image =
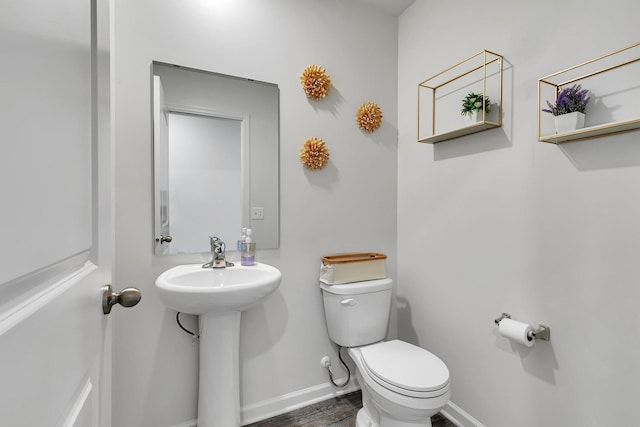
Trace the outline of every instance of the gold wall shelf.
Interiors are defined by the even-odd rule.
[[[418,120],[417,141],[433,144],[502,126],[502,103],[503,57],[486,49],[419,83],[418,88]],[[472,124],[465,124],[463,117],[460,113],[462,100],[470,91],[489,97],[491,103],[489,112],[484,109],[478,112],[478,121]]]
[[[640,106],[637,101],[640,96],[640,42],[538,79],[538,141],[558,144],[636,130],[640,129]],[[586,127],[570,132],[559,134],[555,133],[552,115],[541,111],[547,107],[545,100],[552,102],[563,89],[578,83],[584,89],[589,89],[591,98],[586,110]]]

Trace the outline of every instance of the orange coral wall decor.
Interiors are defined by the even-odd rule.
[[[359,127],[367,132],[371,133],[378,129],[381,125],[382,117],[382,113],[380,107],[375,103],[368,101],[360,106],[356,115],[357,122]]]
[[[316,65],[309,65],[304,71],[300,78],[301,83],[304,90],[308,97],[317,100],[324,98],[328,93],[330,85],[330,78],[326,73],[325,69]]]
[[[305,142],[303,147],[300,151],[300,160],[307,169],[316,170],[323,168],[329,160],[330,155],[328,150],[325,145],[324,141],[315,137],[312,137]]]

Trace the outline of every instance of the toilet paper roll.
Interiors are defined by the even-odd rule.
[[[534,329],[531,325],[510,319],[506,318],[500,321],[498,327],[501,335],[512,340],[528,347],[532,347],[535,343],[535,339],[530,334]]]

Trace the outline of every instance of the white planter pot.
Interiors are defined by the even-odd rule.
[[[585,114],[580,112],[574,112],[566,114],[557,116],[554,117],[555,121],[555,128],[557,134],[561,134],[571,132],[584,127],[585,121]]]
[[[482,112],[477,110],[474,110],[474,111],[468,114],[464,114],[464,119],[466,127],[467,126],[474,124],[482,120]]]

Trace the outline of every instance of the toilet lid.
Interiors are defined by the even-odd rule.
[[[418,392],[425,392],[438,390],[446,386],[449,380],[449,371],[445,364],[435,355],[421,348],[399,340],[393,340],[372,345],[361,348],[362,358],[369,371],[379,379],[387,383],[403,389]]]

